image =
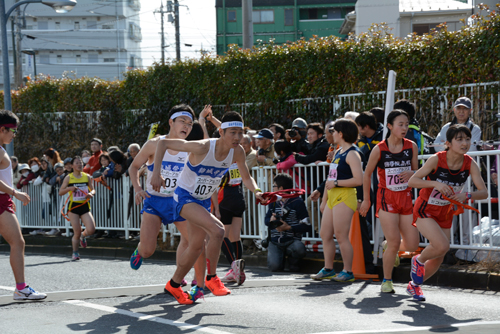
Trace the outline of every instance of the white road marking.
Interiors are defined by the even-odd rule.
[[[15,291],[15,288],[3,286],[0,286],[0,290]]]
[[[139,319],[140,320],[145,320],[168,325],[177,327],[184,330],[187,329],[195,330],[212,334],[231,334],[231,333],[209,328],[197,325],[192,325],[178,321],[174,321],[154,316],[141,313],[138,313],[113,307],[106,306],[93,303],[89,303],[81,300],[69,300],[63,302],[66,303],[78,306],[90,308],[106,312],[119,314]]]
[[[395,329],[387,329],[365,330],[343,331],[328,332],[324,332],[314,333],[315,334],[357,334],[378,333],[385,332],[383,333],[396,332],[404,332],[425,331],[442,328],[455,327],[462,327],[484,325],[500,325],[500,321],[479,321],[475,322],[467,322],[454,324],[444,325],[431,326],[411,327],[406,327]]]

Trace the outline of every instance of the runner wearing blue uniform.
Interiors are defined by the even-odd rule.
[[[193,125],[194,113],[189,105],[177,105],[172,108],[169,114],[169,122],[170,130],[169,134],[151,139],[141,149],[130,167],[130,178],[135,191],[135,203],[140,204],[144,199],[144,205],[141,212],[143,216],[141,224],[140,243],[132,255],[130,262],[131,268],[137,270],[141,266],[143,258],[148,258],[155,252],[158,234],[162,223],[166,225],[174,222],[181,234],[181,240],[177,250],[177,258],[187,249],[188,242],[186,224],[180,224],[174,220],[174,206],[173,195],[178,182],[178,178],[187,160],[188,153],[170,150],[166,150],[160,159],[161,171],[162,175],[165,179],[165,186],[158,191],[154,190],[151,184],[151,179],[154,166],[156,148],[159,141],[164,138],[185,139],[190,133]],[[204,281],[205,261],[202,257],[195,265],[195,271],[198,280]],[[146,188],[144,191],[140,184],[138,171],[145,162],[147,166]]]
[[[189,232],[189,242],[188,249],[182,253],[177,262],[177,268],[172,278],[166,285],[165,290],[169,292],[182,304],[190,304],[203,294],[202,284],[198,283],[191,292],[191,299],[186,299],[180,285],[181,281],[193,265],[205,246],[205,239],[208,234],[209,239],[206,247],[207,267],[207,276],[204,284],[216,296],[226,295],[230,293],[217,276],[216,271],[221,246],[224,236],[224,227],[221,221],[210,213],[210,198],[217,189],[223,176],[227,171],[232,163],[236,162],[241,174],[242,181],[249,190],[253,192],[258,199],[262,200],[261,191],[249,173],[245,161],[246,156],[244,150],[239,144],[243,135],[243,123],[241,115],[235,112],[228,112],[221,118],[220,138],[209,139],[189,142],[178,139],[162,139],[158,142],[151,184],[154,190],[158,190],[167,183],[160,174],[160,168],[161,158],[167,149],[172,149],[177,151],[190,152],[187,162],[178,179],[178,186],[175,190],[174,199],[176,207],[175,221],[187,220],[187,228]]]

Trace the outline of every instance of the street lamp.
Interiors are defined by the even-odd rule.
[[[15,3],[11,8],[6,11],[5,4],[5,0],[0,0],[0,14],[1,36],[1,41],[3,69],[4,93],[4,108],[7,110],[12,110],[9,65],[7,37],[7,24],[8,18],[15,8],[25,4],[34,3],[40,3],[51,7],[58,13],[65,13],[69,11],[77,4],[77,0],[56,1],[34,0],[25,0]],[[13,142],[7,145],[7,152],[10,156],[14,154]]]
[[[37,71],[36,68],[36,52],[32,49],[26,49],[21,51],[22,53],[33,56],[34,72],[34,79],[36,80]]]

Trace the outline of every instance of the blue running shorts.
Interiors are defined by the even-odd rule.
[[[150,197],[145,199],[144,202],[143,208],[140,213],[142,214],[145,212],[159,217],[164,225],[167,225],[174,222],[174,213],[175,203],[172,197],[163,197],[152,195],[148,193]]]
[[[211,212],[211,198],[204,200],[199,200],[194,198],[190,195],[188,191],[184,190],[183,188],[177,187],[175,190],[173,198],[174,198],[175,207],[174,214],[175,221],[185,221],[185,219],[181,217],[180,213],[184,205],[190,203],[196,203],[200,205],[205,208],[209,212]]]

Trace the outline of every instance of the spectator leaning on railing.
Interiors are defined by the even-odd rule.
[[[31,169],[28,164],[19,164],[19,169],[21,176],[21,177],[16,185],[17,189],[22,189],[22,187],[27,185],[33,180],[37,177],[36,176],[31,170]]]
[[[274,157],[274,145],[273,141],[274,136],[271,130],[265,128],[260,130],[258,134],[254,137],[256,140],[258,148],[257,155],[257,161],[260,166],[275,166],[273,161]]]

